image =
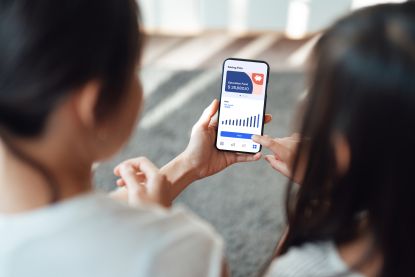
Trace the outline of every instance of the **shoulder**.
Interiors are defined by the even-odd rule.
[[[0,221],[0,233],[6,241],[1,240],[0,265],[7,258],[8,266],[14,270],[39,272],[36,276],[56,276],[58,271],[63,276],[169,276],[173,277],[202,276],[218,276],[222,266],[223,244],[221,238],[210,225],[186,209],[180,207],[167,210],[157,206],[146,205],[136,208],[131,208],[104,195],[90,194],[26,216]],[[48,257],[34,264],[29,262],[34,255]],[[29,233],[22,230],[31,229]],[[51,258],[55,262],[50,265]],[[18,266],[25,263],[25,267]]]
[[[168,230],[169,234],[162,238],[162,247],[156,248],[151,252],[153,257],[152,262],[149,266],[148,276],[220,276],[222,268],[223,260],[224,244],[222,239],[210,224],[202,220],[184,207],[180,206],[169,211],[168,218],[165,219],[171,229]]]
[[[301,246],[292,248],[284,255],[276,259],[271,265],[267,276],[272,277],[276,276],[281,277],[306,277],[328,276],[340,274],[348,272],[349,270],[338,255],[335,245],[331,242],[317,242],[315,243],[307,243]],[[351,272],[349,277],[362,277]]]
[[[219,276],[221,271],[223,256],[224,245],[222,239],[210,224],[201,219],[183,206],[179,206],[168,210],[155,206],[145,206],[134,209],[118,205],[118,203],[112,203],[108,205],[114,205],[111,210],[120,222],[116,226],[121,229],[116,231],[114,236],[118,241],[120,237],[125,237],[125,243],[135,255],[134,264],[139,260],[147,260],[145,276]]]
[[[151,205],[147,204],[136,208],[132,208],[122,203],[109,199],[102,199],[103,204],[99,205],[105,212],[100,215],[119,230],[135,232],[138,230],[142,234],[148,233],[158,237],[158,240],[169,235],[177,236],[181,235],[186,236],[193,236],[202,239],[221,242],[221,238],[210,224],[199,217],[183,206],[179,205],[170,209],[166,209],[156,205]]]

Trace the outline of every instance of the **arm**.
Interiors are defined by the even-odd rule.
[[[199,179],[197,172],[197,170],[193,167],[189,161],[189,159],[186,155],[186,153],[182,153],[174,159],[160,169],[161,174],[165,175],[171,185],[170,192],[170,196],[172,201],[193,182]]]
[[[195,171],[189,163],[188,159],[184,153],[182,153],[163,167],[160,170],[160,174],[164,175],[168,182],[170,203],[183,191],[187,188],[190,184],[198,179],[198,177]],[[125,186],[125,182],[120,180],[117,182],[120,187],[114,191],[110,193],[110,197],[117,200],[124,201],[128,202],[128,191]]]
[[[221,171],[235,163],[255,161],[260,160],[261,154],[250,155],[227,152],[217,150],[214,145],[216,136],[217,122],[217,113],[219,102],[215,99],[210,106],[206,108],[198,121],[193,127],[190,140],[186,150],[159,170],[157,174],[164,177],[168,181],[166,185],[168,189],[164,191],[168,196],[170,205],[173,200],[194,181],[213,175]],[[136,181],[149,188],[155,186],[156,188],[152,191],[161,192],[159,184],[148,185],[145,176],[138,169],[134,161],[142,158],[138,158],[123,162],[115,168],[114,173],[121,178],[117,182],[118,186],[122,187],[127,185],[120,169],[122,165],[131,164],[137,170]],[[111,194],[113,198],[124,200],[128,199],[128,190],[119,190]],[[271,115],[266,115],[265,120],[266,124],[272,120]],[[128,179],[133,181],[133,178]]]

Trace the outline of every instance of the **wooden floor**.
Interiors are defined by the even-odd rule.
[[[318,35],[312,36],[299,40],[291,40],[280,34],[274,33],[267,33],[259,35],[251,35],[240,37],[233,37],[226,33],[216,32],[212,32],[200,36],[190,37],[182,37],[151,35],[147,38],[144,61],[144,67],[156,67],[168,70],[188,70],[197,69],[216,68],[220,67],[225,59],[231,57],[266,60],[269,63],[273,71],[298,70],[302,70],[312,47],[316,42]]]

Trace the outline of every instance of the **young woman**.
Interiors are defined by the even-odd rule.
[[[193,129],[189,145],[183,153],[159,170],[144,157],[126,161],[115,169],[121,188],[112,197],[128,200],[134,209],[92,191],[90,169],[93,161],[110,157],[123,145],[131,133],[143,98],[134,68],[139,64],[142,37],[138,30],[134,0],[88,1],[77,0],[61,1],[0,0],[0,267],[0,276],[219,276],[222,271],[222,242],[210,226],[186,211],[168,208],[175,197],[193,181],[213,174],[236,162],[258,160],[260,155],[248,156],[219,152],[214,149],[216,100],[207,108]],[[314,54],[310,93],[304,107],[301,136],[282,139],[259,137],[253,138],[276,153],[265,158],[272,166],[301,185],[298,191],[289,190],[287,204],[289,229],[281,249],[282,256],[275,261],[268,272],[269,276],[415,276],[412,262],[415,258],[412,198],[415,192],[412,174],[415,152],[415,3],[381,6],[360,11],[338,22],[320,39]]]
[[[194,127],[188,149],[160,170],[145,158],[138,158],[124,163],[115,170],[122,178],[118,184],[128,187],[113,194],[114,198],[127,198],[134,209],[108,197],[92,192],[91,167],[94,161],[109,158],[124,145],[133,129],[142,101],[142,92],[136,72],[140,59],[143,37],[139,31],[137,8],[134,0],[40,0],[0,0],[0,273],[1,277],[46,276],[132,276],[219,276],[223,270],[223,242],[209,225],[184,209],[169,209],[173,199],[194,180],[211,175],[234,163],[258,160],[260,155],[248,156],[218,152],[212,147],[215,134],[215,122],[212,118],[218,108],[217,100],[207,109]]]
[[[255,141],[270,149],[275,154],[265,157],[273,168],[292,179],[287,194],[287,211],[289,228],[278,252],[279,256],[271,265],[266,276],[329,277],[333,276],[378,277],[415,276],[415,269],[412,264],[415,259],[415,209],[411,206],[415,188],[413,180],[415,145],[415,1],[402,4],[392,4],[373,7],[358,11],[339,21],[326,31],[315,48],[311,62],[310,91],[301,109],[299,134],[286,138],[254,137]],[[118,183],[125,186],[126,177]],[[301,184],[299,188],[294,188],[293,183]]]
[[[289,229],[280,250],[281,256],[274,261],[267,276],[327,277],[332,276],[375,277],[415,276],[415,210],[413,203],[415,192],[414,174],[415,164],[415,2],[383,5],[358,11],[334,24],[320,39],[314,51],[310,80],[310,90],[303,107],[300,135],[282,139],[273,139],[269,137],[255,137],[256,141],[272,150],[275,155],[265,157],[275,169],[292,178],[291,185],[287,195],[287,205]],[[293,181],[301,185],[298,190],[293,190]]]

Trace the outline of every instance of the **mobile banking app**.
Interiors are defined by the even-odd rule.
[[[234,60],[230,59],[225,61],[224,67],[220,108],[220,112],[218,129],[217,148],[222,150],[226,150],[255,153],[259,152],[260,145],[251,140],[252,134],[261,135],[262,129],[267,82],[268,72],[268,65],[262,62]]]

